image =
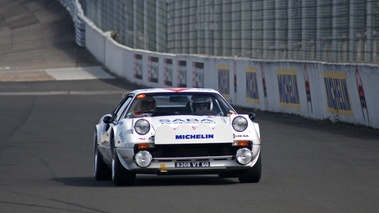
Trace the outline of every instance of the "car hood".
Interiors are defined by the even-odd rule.
[[[184,143],[188,144],[195,143],[210,143],[214,142],[221,143],[229,143],[233,141],[233,131],[230,125],[230,117],[212,116],[165,116],[163,117],[152,117],[151,122],[152,126],[155,131],[155,144],[179,144]]]

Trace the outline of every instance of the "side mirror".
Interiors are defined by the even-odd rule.
[[[249,117],[251,121],[255,120],[255,113],[251,112],[249,113]]]
[[[112,123],[114,120],[112,116],[108,115],[103,118],[103,122],[107,124]]]

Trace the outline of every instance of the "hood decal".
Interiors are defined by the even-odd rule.
[[[181,119],[177,118],[173,119],[169,119],[163,118],[165,119],[159,119],[159,123],[164,124],[203,124],[201,123],[208,124],[216,124],[216,123],[213,119],[205,118],[200,119],[194,118],[189,118]]]
[[[164,124],[160,126],[156,129],[155,136],[155,144],[181,144],[218,143],[233,143],[233,132],[230,126],[222,123],[217,124],[213,127],[208,124],[201,123],[195,128],[187,124],[183,124],[179,125],[174,128],[173,125]]]
[[[186,135],[182,134],[184,135],[175,135],[175,139],[177,140],[190,139],[212,139],[214,138],[214,134],[184,134]]]

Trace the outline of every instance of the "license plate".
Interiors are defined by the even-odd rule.
[[[210,162],[206,161],[200,161],[192,162],[188,161],[185,161],[181,162],[175,162],[175,167],[178,168],[195,168],[202,167],[200,168],[205,167],[210,167]]]

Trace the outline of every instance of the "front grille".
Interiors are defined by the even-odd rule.
[[[220,156],[235,155],[237,148],[232,146],[231,144],[184,144],[180,145],[176,144],[174,145],[157,145],[153,148],[148,150],[154,158],[173,157],[191,157],[212,156]]]

